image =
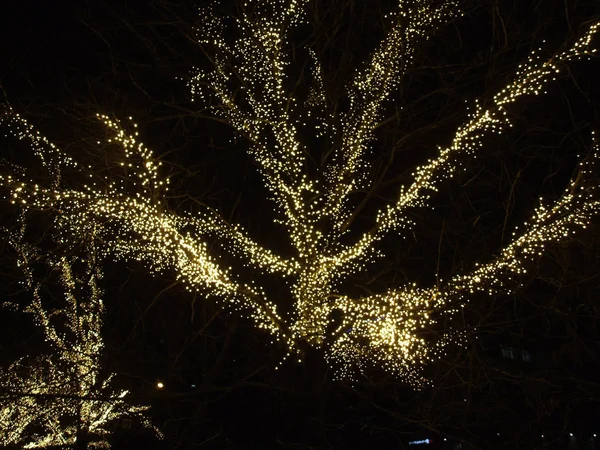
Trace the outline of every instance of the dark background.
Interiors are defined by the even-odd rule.
[[[468,348],[450,348],[446,357],[425,369],[435,386],[418,392],[373,367],[355,382],[334,381],[319,353],[300,364],[288,360],[276,371],[285,350],[273,345],[247,321],[198,296],[188,294],[168,277],[151,277],[144,268],[132,263],[113,263],[106,268],[106,369],[119,373],[119,381],[140,402],[152,405],[153,420],[167,435],[162,443],[129,424],[115,424],[115,447],[248,449],[273,448],[406,448],[412,440],[432,438],[434,448],[596,448],[588,439],[600,432],[598,370],[598,224],[567,243],[551,246],[514,295],[472,299],[462,315],[446,323],[467,330]],[[96,113],[135,118],[144,142],[161,158],[174,183],[167,205],[176,212],[196,211],[198,200],[222,211],[226,218],[242,223],[257,241],[283,254],[290,250],[282,229],[272,225],[273,209],[253,162],[246,156],[247,143],[190,99],[185,83],[193,66],[208,67],[204,53],[194,41],[195,4],[191,2],[11,2],[2,9],[0,81],[11,104],[55,143],[107,173],[119,156],[115,148],[93,145],[104,132],[94,118]],[[360,296],[413,281],[424,287],[472,267],[475,261],[487,261],[507,243],[515,226],[527,219],[540,195],[551,200],[561,193],[576,169],[577,159],[591,149],[590,131],[599,127],[600,61],[572,63],[545,96],[523,99],[510,109],[516,127],[504,136],[486,139],[486,147],[460,178],[445,182],[431,209],[410,211],[418,225],[408,242],[392,236],[381,243],[386,258],[343,284],[344,292]],[[547,56],[573,42],[600,13],[595,1],[486,0],[462,3],[465,16],[443,28],[417,52],[416,63],[390,101],[369,157],[375,189],[355,194],[353,202],[370,199],[354,225],[354,236],[371,227],[374,212],[393,198],[400,184],[409,182],[413,167],[435,155],[437,145],[446,146],[475,98],[488,103],[533,48],[542,47]],[[307,16],[310,23],[300,28],[289,45],[297,50],[291,76],[300,76],[303,42],[309,42],[323,61],[328,99],[340,111],[345,107],[342,92],[352,70],[365,59],[385,30],[381,17],[393,2],[313,1]],[[39,349],[41,336],[24,317],[3,312],[2,364]],[[25,299],[9,250],[2,252],[3,297]],[[5,160],[31,167],[36,161],[13,139],[1,144]],[[286,292],[274,281],[266,279],[267,287],[285,308]],[[317,155],[324,144],[308,135],[304,137]],[[15,212],[3,204],[3,219],[9,227]],[[232,2],[224,2],[223,12],[236,12]],[[49,222],[37,221],[40,234]],[[158,379],[166,384],[164,390],[155,389]]]

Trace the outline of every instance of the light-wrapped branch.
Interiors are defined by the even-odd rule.
[[[567,240],[582,231],[600,211],[599,184],[597,180],[600,157],[600,145],[595,141],[592,153],[580,163],[578,173],[560,198],[551,206],[540,205],[535,211],[532,219],[524,225],[522,233],[514,232],[515,239],[492,262],[481,265],[467,275],[459,275],[450,280],[445,290],[448,296],[466,301],[472,293],[483,292],[492,294],[511,292],[518,284],[516,279],[527,272],[527,265],[541,257],[545,246]]]
[[[233,44],[226,42],[223,31],[225,27],[224,19],[220,19],[211,11],[206,11],[202,14],[203,22],[198,29],[200,44],[214,48],[212,72],[198,71],[189,83],[193,95],[202,97],[209,95],[215,99],[213,110],[253,143],[251,153],[259,165],[266,183],[285,218],[285,222],[293,235],[304,235],[306,231],[301,225],[308,219],[302,205],[298,201],[303,192],[311,188],[305,177],[306,161],[303,147],[298,137],[297,127],[291,113],[297,106],[292,94],[285,91],[286,69],[290,60],[285,48],[290,31],[298,25],[304,12],[305,0],[246,1],[239,17],[234,20],[234,29],[239,35]],[[294,241],[300,252],[306,252],[299,240]]]
[[[30,123],[20,114],[14,110],[10,104],[4,99],[0,104],[0,124],[4,124],[8,126],[11,131],[11,135],[21,140],[28,142],[33,152],[40,160],[42,166],[46,168],[52,180],[52,186],[57,187],[61,181],[62,170],[69,167],[74,168],[78,168],[77,162],[44,136]]]
[[[412,65],[414,53],[419,43],[428,39],[435,29],[457,15],[457,5],[455,1],[449,0],[438,2],[431,0],[400,0],[397,11],[389,14],[391,20],[395,23],[381,44],[373,53],[363,68],[355,75],[348,88],[348,95],[350,102],[349,110],[342,119],[342,140],[330,169],[328,182],[330,186],[327,196],[327,205],[324,212],[334,217],[334,224],[337,229],[341,229],[348,218],[343,207],[346,196],[358,187],[364,172],[365,164],[363,157],[376,126],[380,119],[383,104],[402,81],[407,69]]]
[[[483,137],[491,133],[500,134],[506,132],[512,125],[506,108],[525,95],[542,95],[549,82],[556,79],[556,75],[564,68],[566,63],[597,53],[597,49],[591,47],[592,41],[600,29],[600,23],[594,23],[575,44],[566,51],[559,53],[546,61],[538,55],[539,50],[531,54],[526,63],[521,65],[514,80],[494,96],[490,106],[484,109],[477,102],[475,111],[470,120],[458,129],[449,147],[441,150],[438,157],[415,169],[413,183],[406,188],[402,186],[397,202],[378,212],[376,218],[376,226],[360,238],[358,242],[340,252],[335,258],[339,265],[343,265],[370,253],[375,243],[388,232],[396,230],[406,231],[411,222],[407,220],[406,213],[410,208],[427,206],[428,202],[444,180],[464,171],[464,157],[476,158],[476,153],[483,148]]]
[[[262,291],[257,287],[240,284],[224,265],[216,261],[209,248],[209,240],[218,239],[224,242],[234,254],[248,260],[256,267],[272,273],[293,274],[298,263],[286,261],[255,243],[237,226],[228,226],[217,214],[209,213],[193,218],[181,217],[165,211],[155,191],[167,192],[168,179],[162,180],[158,173],[160,163],[154,160],[151,151],[137,140],[137,133],[126,133],[119,122],[100,115],[103,123],[116,134],[108,141],[117,142],[125,151],[125,160],[120,164],[129,170],[129,177],[115,180],[104,177],[105,183],[96,183],[94,174],[90,174],[90,183],[81,190],[61,188],[47,188],[11,175],[0,175],[0,185],[8,188],[10,201],[25,210],[32,208],[56,213],[57,240],[65,244],[87,238],[92,230],[97,238],[108,244],[100,250],[105,256],[121,259],[133,259],[143,262],[154,273],[174,272],[175,276],[188,290],[201,291],[206,295],[226,299],[232,306],[242,309],[260,326],[280,336],[282,322],[275,312],[275,306],[264,298]],[[61,155],[56,146],[48,144],[53,153],[49,156]],[[35,143],[39,134],[30,128]],[[82,174],[89,174],[77,164]],[[27,123],[21,117],[19,123]]]

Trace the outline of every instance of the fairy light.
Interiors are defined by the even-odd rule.
[[[0,400],[0,428],[4,431],[0,437],[0,444],[4,446],[18,446],[22,448],[44,448],[55,446],[74,448],[79,437],[85,436],[93,448],[110,448],[109,438],[113,421],[127,417],[136,419],[161,437],[161,432],[151,424],[145,413],[150,407],[132,405],[124,400],[129,391],[114,388],[114,374],[101,375],[100,361],[104,348],[101,330],[104,313],[102,293],[98,283],[102,276],[96,265],[96,256],[92,250],[83,261],[88,266],[84,278],[76,277],[72,270],[73,264],[80,261],[69,260],[65,257],[50,262],[51,266],[60,273],[60,282],[64,291],[65,307],[49,313],[42,304],[39,285],[35,284],[28,271],[28,262],[40,258],[33,248],[22,243],[13,234],[10,240],[20,256],[20,264],[25,271],[27,287],[33,289],[33,298],[26,310],[42,330],[51,351],[40,356],[22,358],[5,369],[0,369],[0,385],[3,391]],[[84,300],[76,298],[75,292],[85,291],[90,295]],[[57,328],[58,318],[64,319],[64,327]]]
[[[598,150],[580,166],[581,175],[555,204],[538,208],[533,218],[496,259],[435,287],[401,286],[384,293],[355,299],[338,292],[340,281],[379,258],[374,246],[388,233],[405,233],[415,225],[406,215],[410,208],[426,206],[445,180],[461,173],[483,147],[484,136],[506,133],[512,125],[507,108],[525,96],[543,95],[545,88],[568,63],[596,53],[591,41],[599,31],[600,23],[593,24],[571,48],[544,60],[536,49],[518,69],[513,79],[493,97],[486,110],[476,102],[468,120],[457,129],[449,145],[440,149],[437,156],[415,170],[413,183],[402,188],[396,201],[376,213],[376,226],[350,244],[342,244],[352,213],[348,205],[349,193],[369,181],[363,178],[369,166],[364,157],[387,100],[413,62],[416,46],[431,36],[434,30],[461,14],[454,1],[399,0],[397,9],[387,16],[392,29],[347,86],[348,110],[332,119],[324,91],[323,72],[315,52],[308,50],[313,85],[305,101],[286,89],[291,56],[287,49],[290,32],[305,20],[303,12],[307,0],[245,0],[238,18],[223,20],[212,10],[202,9],[197,41],[211,49],[212,71],[194,70],[189,85],[193,98],[209,107],[250,142],[249,154],[255,160],[275,206],[278,224],[284,226],[295,253],[287,258],[256,243],[239,224],[230,224],[213,210],[192,214],[175,214],[162,199],[169,188],[169,180],[161,175],[160,163],[138,137],[136,126],[99,115],[99,120],[114,134],[110,141],[123,149],[122,167],[128,171],[124,177],[99,176],[38,135],[25,119],[8,107],[3,119],[20,139],[27,139],[43,162],[52,164],[53,185],[37,186],[18,173],[0,175],[0,183],[9,189],[8,200],[25,210],[29,208],[57,211],[57,240],[66,243],[88,235],[93,224],[105,246],[100,249],[103,257],[139,260],[155,273],[172,273],[188,290],[219,299],[252,319],[256,325],[287,345],[286,359],[299,353],[305,344],[322,349],[340,376],[351,376],[371,363],[397,374],[417,386],[426,383],[418,369],[443,353],[450,341],[463,345],[460,333],[448,332],[435,343],[426,341],[419,333],[435,325],[434,313],[452,314],[461,310],[475,291],[493,294],[510,290],[518,275],[526,272],[526,262],[538,256],[546,244],[558,242],[581,230],[600,209],[595,189],[581,187]],[[227,267],[211,249],[215,241],[246,266],[281,277],[289,288],[289,302],[294,305],[294,312],[284,317],[256,280],[244,284],[233,267]],[[298,130],[310,121],[318,121],[314,134],[328,141],[334,150],[325,166],[316,176],[307,155],[309,151]],[[76,187],[60,184],[60,171],[68,166],[89,176],[90,184]]]

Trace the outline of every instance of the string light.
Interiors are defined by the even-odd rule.
[[[98,284],[102,276],[98,268],[94,251],[90,249],[86,259],[68,259],[64,257],[48,261],[52,268],[60,273],[60,282],[64,291],[65,307],[49,313],[42,304],[40,285],[34,283],[28,266],[31,261],[40,260],[40,255],[30,246],[24,244],[13,234],[9,239],[20,256],[20,265],[25,271],[27,287],[33,290],[33,300],[25,311],[32,315],[37,325],[42,329],[50,351],[37,357],[24,357],[0,372],[0,385],[2,389],[0,400],[0,444],[4,446],[18,446],[22,448],[45,448],[52,446],[75,448],[77,440],[85,436],[90,448],[110,448],[109,438],[114,421],[124,418],[134,418],[161,437],[161,433],[150,422],[145,413],[150,407],[132,405],[124,400],[129,391],[114,388],[114,374],[102,375],[100,362],[104,347],[101,331],[104,313],[102,294]],[[73,273],[73,267],[81,262],[87,266],[84,278],[78,277]],[[85,300],[76,298],[76,293],[85,291],[89,294]]]
[[[17,173],[0,175],[0,183],[9,188],[9,200],[25,210],[31,208],[58,211],[56,224],[58,242],[66,243],[88,235],[90,226],[97,227],[103,257],[141,260],[153,273],[172,273],[189,290],[219,299],[254,320],[256,325],[287,345],[287,358],[300,352],[305,345],[323,349],[340,377],[351,377],[371,363],[401,376],[418,387],[426,382],[419,369],[442,353],[450,341],[463,345],[460,332],[446,332],[435,344],[424,339],[420,332],[435,326],[435,312],[451,315],[461,310],[475,292],[497,293],[510,291],[516,276],[526,272],[525,262],[538,256],[546,244],[558,242],[581,230],[600,209],[595,188],[584,183],[598,156],[597,142],[592,156],[581,163],[580,174],[555,204],[541,207],[496,259],[435,287],[401,286],[384,293],[355,299],[337,291],[341,281],[379,258],[374,246],[388,233],[406,234],[415,225],[406,214],[413,207],[426,207],[446,179],[458,175],[483,147],[484,136],[506,133],[512,125],[507,108],[525,96],[540,95],[566,64],[597,52],[591,45],[600,23],[593,24],[570,49],[543,60],[538,49],[520,66],[514,78],[494,96],[486,110],[477,101],[468,121],[459,127],[449,145],[439,150],[438,156],[415,169],[413,183],[402,188],[396,201],[376,213],[376,226],[350,244],[343,244],[352,215],[348,200],[350,193],[367,183],[368,163],[364,158],[386,102],[412,63],[416,46],[430,36],[436,28],[461,15],[454,1],[399,0],[397,9],[387,16],[392,25],[389,33],[348,85],[349,109],[336,119],[331,119],[324,90],[323,71],[314,51],[308,51],[313,84],[305,102],[286,89],[291,55],[287,50],[289,33],[305,20],[303,14],[307,0],[248,0],[243,2],[239,18],[224,20],[211,10],[201,9],[202,24],[198,28],[198,41],[211,49],[212,71],[194,70],[189,85],[193,98],[207,105],[250,142],[249,154],[256,162],[278,213],[277,223],[285,227],[295,255],[286,258],[256,243],[240,225],[230,224],[212,210],[190,215],[171,212],[163,199],[170,180],[161,176],[160,163],[139,139],[135,126],[99,115],[99,119],[114,134],[111,142],[123,148],[125,177],[98,176],[40,136],[25,119],[9,108],[3,116],[15,136],[28,140],[44,164],[52,164],[52,186],[38,187]],[[287,284],[294,311],[284,317],[256,280],[244,284],[233,268],[227,267],[210,248],[216,241],[251,268],[281,277]],[[314,131],[334,149],[325,168],[315,175],[299,131],[310,120],[320,123]],[[73,188],[60,183],[60,173],[69,166],[89,176],[90,184]]]

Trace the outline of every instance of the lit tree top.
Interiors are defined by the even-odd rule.
[[[581,163],[579,174],[554,204],[540,207],[497,258],[433,287],[395,286],[383,293],[358,299],[339,291],[340,282],[381,257],[375,245],[390,232],[403,236],[415,226],[407,214],[410,209],[430,206],[430,200],[446,179],[460,174],[482,148],[486,136],[505,133],[511,126],[508,108],[525,96],[541,95],[568,62],[590,57],[596,50],[591,46],[600,24],[592,24],[570,48],[544,60],[534,50],[505,87],[495,94],[486,109],[476,103],[468,120],[458,128],[447,147],[439,148],[438,156],[415,169],[413,183],[402,187],[396,200],[376,213],[375,226],[347,245],[355,213],[348,196],[368,183],[366,154],[386,103],[413,62],[414,50],[441,26],[460,15],[455,1],[399,0],[396,10],[387,15],[391,30],[354,75],[346,90],[350,106],[342,113],[332,111],[325,96],[323,71],[314,51],[308,50],[312,59],[311,90],[307,98],[298,98],[288,89],[290,56],[288,41],[291,32],[304,21],[305,0],[250,0],[242,2],[239,17],[222,19],[210,9],[202,10],[198,36],[212,63],[211,71],[195,70],[189,84],[193,97],[211,106],[212,111],[249,140],[249,155],[255,160],[275,206],[278,223],[284,226],[295,254],[286,258],[256,243],[240,225],[227,223],[218,212],[207,208],[204,213],[183,215],[170,211],[163,198],[170,180],[160,175],[160,164],[138,138],[135,123],[124,124],[107,116],[99,116],[124,151],[126,177],[98,176],[45,139],[21,116],[8,106],[3,117],[15,136],[28,140],[54,177],[52,186],[38,186],[15,174],[1,176],[1,183],[9,188],[11,201],[24,207],[57,211],[58,240],[87,236],[90,226],[98,227],[105,256],[137,259],[159,274],[171,270],[188,289],[219,298],[253,319],[257,326],[286,343],[291,354],[306,345],[323,349],[344,377],[367,363],[383,367],[417,385],[423,382],[418,370],[460,335],[446,333],[437,343],[427,341],[418,333],[435,325],[434,313],[453,314],[476,292],[504,293],[515,287],[516,276],[525,272],[525,261],[539,254],[546,243],[557,242],[584,227],[600,207],[595,186],[589,183],[590,165],[597,160],[597,143],[591,156]],[[293,314],[283,315],[256,280],[245,283],[210,250],[212,242],[218,242],[245,265],[285,279],[294,308]],[[312,134],[326,140],[332,150],[316,170],[310,158],[309,144],[301,139],[300,129],[317,121]],[[61,173],[71,167],[89,177],[89,183],[75,188],[61,183]],[[334,331],[329,325],[337,314]]]
[[[112,374],[103,375],[101,368],[101,359],[104,349],[104,345],[101,332],[104,310],[99,283],[101,276],[93,250],[82,260],[62,258],[49,263],[60,275],[60,284],[64,291],[65,308],[50,312],[43,306],[40,294],[41,285],[34,283],[29,266],[40,257],[33,248],[13,239],[12,243],[19,253],[20,265],[25,270],[27,287],[33,290],[33,298],[25,311],[32,315],[36,323],[43,331],[46,342],[50,347],[48,352],[36,357],[29,356],[22,358],[0,371],[0,442],[3,446],[17,445],[23,448],[44,448],[56,446],[63,448],[109,448],[110,426],[117,420],[127,418],[136,419],[160,436],[160,432],[152,425],[144,413],[149,407],[132,405],[125,401],[128,391],[115,388]],[[83,263],[87,268],[82,278],[75,275],[72,268]],[[85,442],[85,446],[80,446],[80,440]]]

